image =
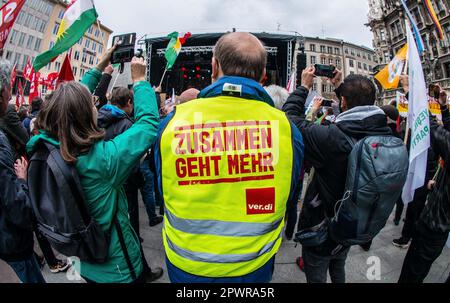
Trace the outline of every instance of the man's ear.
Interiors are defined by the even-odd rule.
[[[266,76],[267,71],[265,67],[263,71],[262,77],[259,82],[260,82],[260,83],[263,87],[264,83],[263,82]]]
[[[218,61],[214,56],[212,59],[212,81],[213,83],[217,81],[219,77],[220,70],[220,66]]]

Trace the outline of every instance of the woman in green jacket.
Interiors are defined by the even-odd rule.
[[[109,50],[99,63],[97,67],[88,72],[82,81],[83,84],[72,82],[60,85],[50,98],[46,101],[37,121],[37,126],[40,131],[39,135],[32,138],[27,147],[29,153],[33,152],[39,142],[43,140],[59,147],[64,160],[75,164],[84,192],[90,214],[101,226],[106,231],[112,230],[108,261],[102,264],[81,262],[79,270],[82,277],[89,281],[100,283],[127,283],[144,281],[139,239],[130,224],[126,196],[123,189],[123,185],[132,170],[149,149],[157,134],[159,118],[155,94],[149,83],[145,81],[146,66],[143,59],[134,58],[131,65],[135,104],[135,124],[127,131],[108,142],[103,141],[103,132],[97,125],[97,112],[91,95],[100,80],[102,72],[109,63],[113,49]],[[134,274],[130,270],[120,244],[116,228],[112,227],[114,220],[118,220],[120,224]],[[116,218],[113,218],[116,208],[118,206]]]

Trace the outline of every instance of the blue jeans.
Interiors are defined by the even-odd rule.
[[[176,267],[166,258],[166,264],[170,281],[173,283],[196,283],[194,284],[203,283],[269,283],[272,279],[273,274],[274,270],[275,256],[274,257],[267,262],[267,263],[257,270],[249,274],[242,276],[238,277],[224,278],[211,278],[193,275],[182,270]]]
[[[7,262],[12,268],[15,272],[20,280],[24,283],[46,283],[42,275],[41,270],[36,259],[33,254],[32,257],[28,259],[22,261],[14,262]]]
[[[142,198],[150,221],[153,218],[157,217],[156,210],[156,205],[157,203],[160,207],[162,204],[158,196],[155,192],[154,187],[154,175],[150,169],[149,164],[147,160],[142,162],[142,163],[140,168],[145,180],[145,184],[143,188],[141,188],[141,192]]]

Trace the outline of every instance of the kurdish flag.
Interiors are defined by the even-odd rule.
[[[424,0],[424,3],[431,18],[432,19],[437,31],[439,40],[443,40],[444,38],[444,32],[440,23],[439,18],[438,18],[430,0]]]
[[[191,37],[191,33],[189,32],[185,34],[182,38],[178,37],[180,36],[178,32],[174,32],[170,34],[167,36],[171,39],[165,52],[165,57],[167,61],[166,69],[171,70],[176,61],[177,58],[180,52],[182,47],[186,41],[187,39]]]
[[[62,20],[57,36],[55,44],[52,48],[36,57],[33,65],[36,72],[46,65],[56,57],[69,49],[81,39],[84,35],[84,34],[96,20],[98,16],[94,5],[93,0],[73,0],[68,6]]]

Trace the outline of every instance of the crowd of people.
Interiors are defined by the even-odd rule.
[[[262,87],[268,55],[262,43],[250,33],[225,34],[215,45],[212,62],[212,84],[202,90],[190,89],[162,104],[160,87],[155,89],[146,81],[146,65],[143,58],[133,58],[131,65],[132,88],[118,86],[108,93],[113,68],[110,63],[114,45],[80,81],[63,83],[43,99],[35,98],[30,107],[10,105],[12,90],[10,82],[11,66],[6,60],[0,63],[0,258],[8,263],[23,283],[43,283],[42,266],[46,262],[53,273],[65,271],[71,264],[55,257],[54,250],[80,259],[79,273],[87,283],[141,283],[155,281],[163,275],[162,267],[151,269],[144,254],[139,226],[139,191],[145,206],[150,227],[163,223],[162,233],[169,279],[176,283],[265,283],[271,281],[275,265],[275,257],[284,238],[302,243],[302,255],[296,262],[304,272],[308,283],[327,283],[328,273],[333,283],[344,283],[346,261],[351,245],[359,245],[367,251],[396,205],[394,224],[400,225],[403,208],[401,193],[408,169],[406,123],[399,123],[399,113],[394,105],[376,107],[377,87],[371,80],[361,75],[350,75],[344,79],[341,71],[336,70],[330,82],[335,87],[336,99],[332,107],[323,105],[323,97],[314,98],[310,107],[306,104],[316,76],[314,67],[308,67],[302,72],[301,85],[291,94],[277,86]],[[425,186],[416,190],[413,202],[408,205],[401,238],[392,240],[394,245],[408,249],[399,282],[422,283],[444,248],[450,231],[449,167],[450,157],[450,115],[445,91],[441,90],[439,101],[442,113],[442,122],[430,116],[431,143]],[[383,172],[368,182],[377,185],[384,181],[385,188],[360,185],[359,170],[371,173],[361,158]],[[408,77],[404,75],[400,80],[404,91],[408,93]],[[34,238],[38,242],[43,258],[35,252]],[[384,160],[390,167],[382,167]]]

